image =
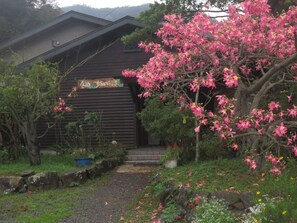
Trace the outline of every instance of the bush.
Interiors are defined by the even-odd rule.
[[[209,132],[203,133],[199,143],[199,146],[201,154],[201,158],[204,159],[216,159],[224,157],[228,154],[228,148],[223,142],[220,138],[213,133],[208,131]]]
[[[160,100],[160,99],[156,97],[151,99],[147,99],[145,102],[145,107],[138,115],[146,131],[150,133],[155,137],[159,138],[167,143],[173,144],[174,143],[185,146],[193,143],[195,135],[194,130],[194,118],[192,113],[188,110],[180,110],[177,104],[173,102],[165,102]]]
[[[105,148],[100,150],[96,152],[95,153],[95,158],[97,159],[101,159],[106,158],[104,159],[113,158],[119,158],[123,160],[125,159],[127,152],[125,148],[121,145],[117,144],[109,144],[111,145],[106,145],[106,147]]]
[[[4,163],[8,161],[9,159],[9,148],[7,147],[2,147],[0,150],[0,163]]]

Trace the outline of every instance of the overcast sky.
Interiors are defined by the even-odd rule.
[[[147,3],[152,3],[156,0],[56,0],[56,3],[57,1],[59,7],[61,7],[79,4],[83,4],[96,8],[116,7],[129,6],[136,6],[141,5]],[[156,1],[160,2],[159,0]]]

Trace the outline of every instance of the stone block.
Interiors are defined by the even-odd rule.
[[[101,176],[104,171],[103,172],[103,167],[100,165],[93,165],[93,166],[86,168],[87,176],[90,179],[94,179]]]
[[[218,199],[224,200],[227,204],[228,205],[230,206],[240,201],[240,194],[233,192],[226,191],[223,191],[219,192],[214,192],[212,195],[212,196],[217,198]]]
[[[85,170],[73,171],[67,172],[60,175],[60,176],[62,183],[63,187],[67,187],[71,186],[72,183],[77,183],[82,184],[86,182],[88,178],[87,173],[88,172],[84,169]]]
[[[27,178],[27,180],[28,190],[32,191],[44,189],[49,189],[58,188],[59,186],[60,177],[59,176],[57,172],[41,172]]]
[[[24,178],[19,176],[4,176],[0,177],[0,193],[4,193],[5,191],[10,193],[13,192],[17,192],[24,187],[26,183]]]
[[[245,208],[248,208],[253,206],[254,204],[253,200],[253,196],[252,192],[246,192],[242,193],[240,198]]]

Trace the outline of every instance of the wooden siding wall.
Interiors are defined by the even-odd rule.
[[[73,111],[67,114],[60,124],[60,127],[50,131],[39,143],[40,147],[43,148],[59,142],[60,136],[64,134],[64,125],[71,121],[83,120],[85,111],[92,112],[100,112],[102,116],[102,127],[104,136],[110,141],[114,138],[117,141],[129,147],[133,147],[137,146],[137,138],[136,107],[135,101],[132,96],[131,91],[126,81],[121,74],[122,70],[128,68],[136,68],[147,62],[149,55],[142,52],[126,52],[122,43],[119,40],[110,47],[91,59],[82,66],[77,68],[71,73],[67,77],[61,86],[60,96],[64,98],[67,104],[73,106]],[[77,80],[90,79],[106,78],[108,77],[119,78],[123,79],[124,87],[115,88],[85,89],[78,90],[76,98],[70,98],[66,97],[71,90],[73,86],[77,86]],[[87,51],[80,53],[85,56]],[[87,132],[92,130],[87,128]]]

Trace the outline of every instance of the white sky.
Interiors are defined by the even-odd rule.
[[[114,7],[131,6],[136,6],[141,5],[147,3],[154,3],[155,0],[56,0],[57,3],[59,7],[69,6],[79,4],[83,4],[96,8],[104,8],[108,7],[112,8]],[[160,0],[157,0],[158,3]]]

